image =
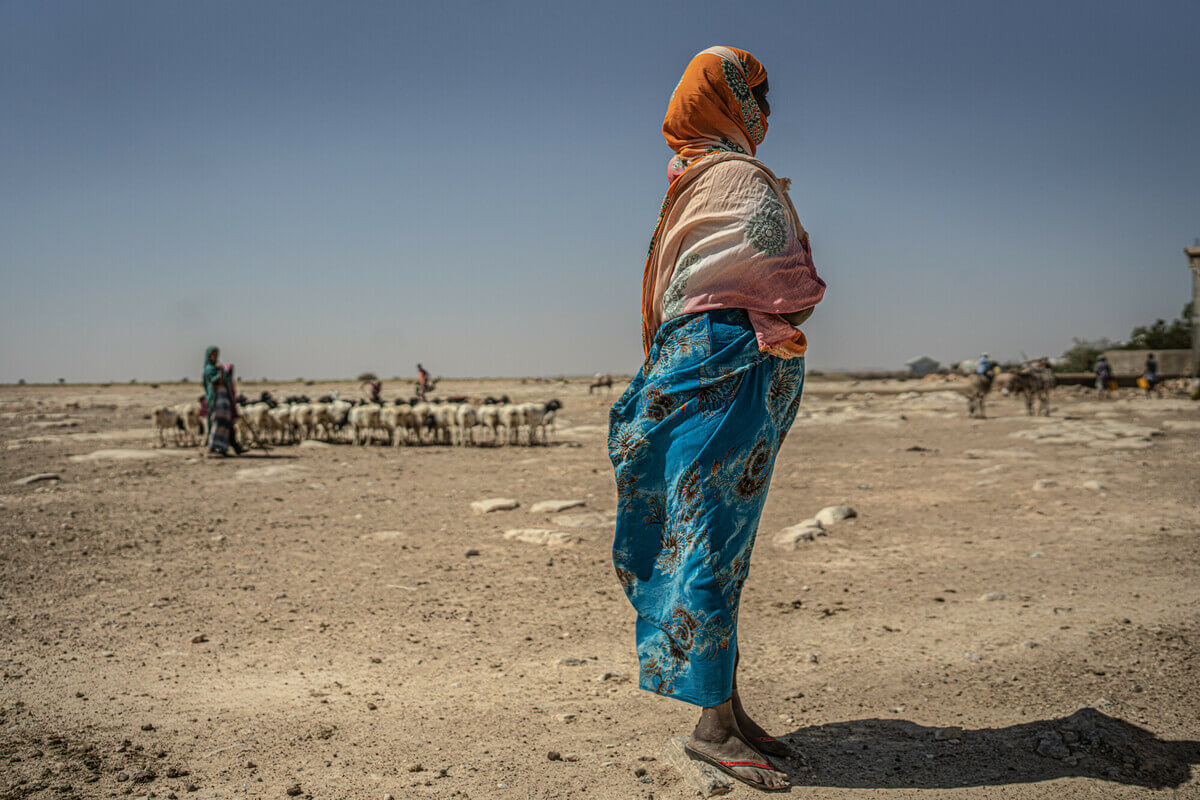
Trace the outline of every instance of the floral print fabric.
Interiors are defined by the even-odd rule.
[[[618,509],[613,555],[617,576],[637,613],[636,633],[641,688],[703,707],[719,705],[730,697],[737,646],[737,609],[779,444],[795,418],[803,386],[804,358],[782,359],[760,352],[747,312],[734,308],[680,316],[665,323],[659,330],[643,368],[611,410],[608,447],[616,478]]]

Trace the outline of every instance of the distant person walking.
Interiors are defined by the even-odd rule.
[[[1104,354],[1100,354],[1097,358],[1093,370],[1095,377],[1095,383],[1098,395],[1102,399],[1106,398],[1110,389],[1110,385],[1113,380],[1113,373],[1111,367]]]
[[[370,379],[363,382],[360,388],[364,388],[367,402],[374,404],[382,404],[381,393],[382,386],[381,381],[374,379]]]
[[[1146,397],[1149,397],[1152,391],[1156,395],[1161,397],[1161,391],[1159,388],[1158,365],[1157,361],[1153,353],[1148,353],[1144,368],[1143,378],[1146,383],[1145,390]]]
[[[235,401],[236,393],[232,364],[222,366],[219,362],[220,350],[215,346],[209,346],[206,351],[203,373],[203,385],[208,413],[209,430],[207,455],[212,458],[228,455],[228,450],[233,449],[235,453],[240,454],[245,451],[237,442],[234,426],[237,410]]]
[[[417,396],[421,401],[425,401],[429,389],[430,379],[429,374],[419,362],[417,365],[418,378],[417,385]]]
[[[643,277],[643,344],[646,360],[626,392],[611,408],[608,447],[616,478],[618,509],[613,554],[617,576],[637,613],[636,632],[641,688],[702,708],[686,750],[754,788],[782,791],[788,782],[767,757],[790,752],[747,715],[737,689],[739,601],[778,449],[796,416],[804,378],[805,335],[797,329],[824,295],[825,285],[815,272],[808,239],[787,194],[787,185],[753,157],[767,130],[767,72],[751,53],[714,46],[692,59],[669,103],[662,131],[675,154],[668,166],[669,183]]]

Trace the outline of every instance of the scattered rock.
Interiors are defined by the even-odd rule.
[[[252,468],[238,469],[234,476],[237,481],[260,482],[300,478],[304,469],[296,465],[286,464]]]
[[[981,595],[978,599],[981,601],[998,601],[1007,599],[1009,595],[999,592],[990,592]]]
[[[576,718],[576,714],[572,713],[559,713],[555,715],[556,720],[564,723],[568,723],[573,722]]]
[[[425,771],[423,765],[419,763],[415,763],[408,766],[408,772],[413,773]]]
[[[1033,485],[1033,491],[1042,491],[1059,487],[1058,483],[1051,479],[1038,479]]]
[[[71,462],[93,462],[109,460],[116,461],[142,459],[151,459],[165,456],[170,451],[162,450],[111,449],[101,449],[88,454],[70,456]],[[175,451],[184,454],[192,451]]]
[[[153,781],[157,776],[156,772],[151,768],[144,768],[135,772],[130,776],[130,780],[134,783],[148,783]]]
[[[571,500],[547,500],[538,502],[529,508],[532,513],[556,513],[570,509],[585,506],[585,501],[581,500]]]
[[[37,473],[12,481],[16,485],[29,485],[35,483],[52,480],[57,481],[61,480],[59,474],[55,473]]]
[[[963,732],[963,728],[956,726],[951,726],[936,729],[934,733],[934,739],[937,741],[944,741],[954,739],[961,739]]]
[[[1064,743],[1061,735],[1056,732],[1052,731],[1044,734],[1037,744],[1035,749],[1038,754],[1048,758],[1062,759],[1070,756],[1070,751]]]
[[[822,528],[830,528],[838,522],[843,520],[857,517],[857,512],[851,507],[844,505],[828,506],[820,510],[813,518]]]
[[[1081,483],[1081,488],[1093,491],[1103,491],[1107,488],[1102,483],[1097,480],[1088,480]]]
[[[574,536],[564,532],[541,529],[510,529],[503,534],[503,538],[528,543],[549,546],[571,545],[575,540]]]
[[[208,638],[206,634],[201,633],[194,636],[191,640],[191,644],[198,644],[207,642]]]
[[[588,660],[575,657],[564,657],[558,659],[556,663],[563,666],[580,666],[588,663]]]
[[[153,723],[147,722],[142,725],[141,728],[142,731],[155,731],[156,729]]]
[[[480,551],[474,548],[470,548],[465,551],[465,557],[473,557],[480,556]]]
[[[396,530],[385,530],[361,535],[360,538],[366,539],[369,538],[381,541],[390,541],[404,536],[404,532]]]
[[[727,794],[733,789],[733,780],[709,764],[694,760],[685,752],[684,747],[688,740],[686,736],[677,736],[667,741],[663,750],[663,759],[678,770],[686,783],[700,793],[701,797],[707,798]]]
[[[809,652],[806,657],[806,661],[809,663],[815,664],[819,662],[819,654],[814,652]]]
[[[561,761],[561,754],[557,751],[548,751],[547,756],[548,760],[553,761]]]
[[[491,498],[472,502],[471,507],[474,512],[478,514],[483,514],[497,511],[510,510],[518,508],[520,504],[516,499],[508,498]]]
[[[784,529],[777,533],[773,541],[774,546],[779,549],[790,550],[797,550],[802,542],[814,541],[816,537],[825,535],[825,531],[819,522],[814,517]]]
[[[303,791],[299,784],[293,784],[285,790],[285,794],[289,796],[296,796],[300,795]]]

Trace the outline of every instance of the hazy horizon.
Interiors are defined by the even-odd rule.
[[[1200,71],[1194,66],[1200,5],[1188,2],[1009,4],[822,2],[701,3],[499,4],[67,2],[0,5],[0,98],[7,113],[0,135],[0,382],[147,382],[198,379],[205,346],[216,343],[244,376],[412,375],[419,360],[434,374],[521,376],[636,372],[641,360],[639,302],[646,246],[663,193],[668,152],[659,130],[666,101],[691,55],[715,43],[747,48],[770,72],[772,117],[759,157],[793,184],[792,194],[829,292],[806,327],[811,370],[895,369],[923,354],[947,364],[987,351],[1002,360],[1061,354],[1075,337],[1125,339],[1133,327],[1176,318],[1191,294],[1184,248],[1200,235]]]

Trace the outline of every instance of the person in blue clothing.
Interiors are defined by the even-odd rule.
[[[1112,368],[1104,354],[1100,354],[1097,359],[1093,368],[1096,378],[1095,382],[1099,397],[1102,399],[1108,397],[1109,393],[1109,384],[1113,376]]]
[[[982,375],[992,377],[994,369],[996,365],[990,358],[988,353],[985,352],[981,354],[976,366],[976,373]]]

